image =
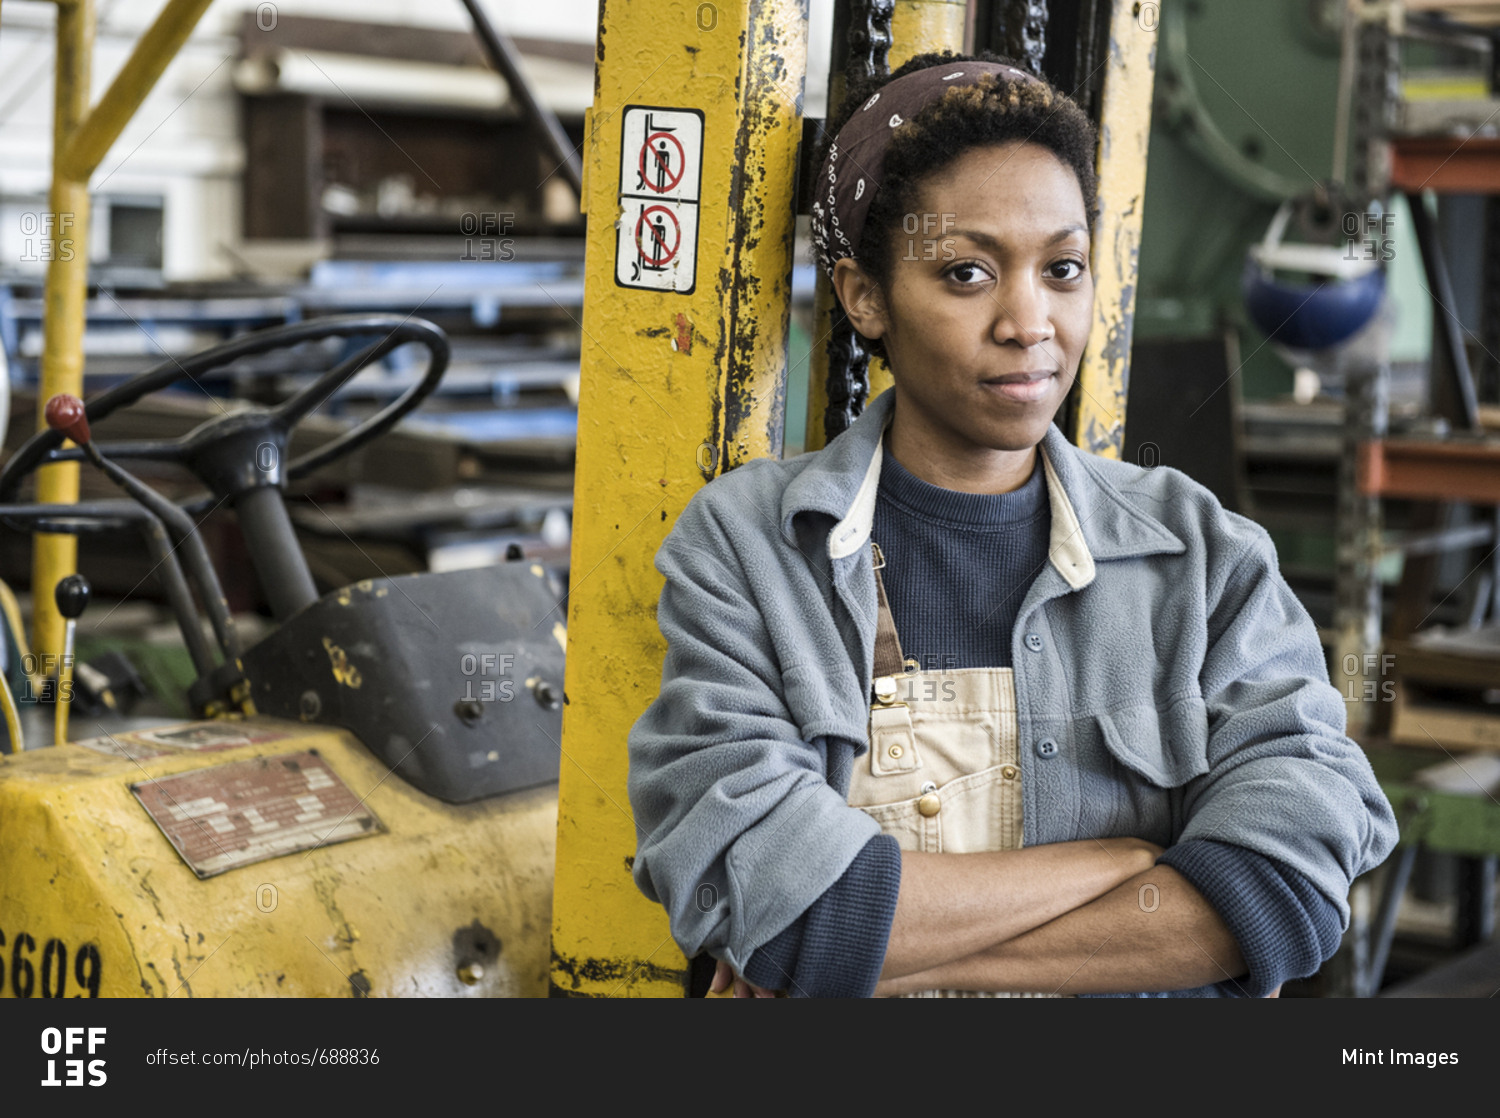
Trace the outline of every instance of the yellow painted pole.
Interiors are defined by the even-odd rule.
[[[891,71],[920,53],[945,50],[961,51],[963,47],[966,4],[963,0],[897,0],[894,6],[888,61]],[[825,445],[824,416],[827,406],[827,344],[835,301],[830,282],[820,271],[815,295],[814,318],[820,337],[815,338],[809,357],[809,394],[805,448],[811,452]],[[892,384],[891,374],[884,361],[875,358],[869,365],[869,398],[873,399]],[[830,118],[843,93],[843,82],[830,84],[829,96]],[[847,44],[835,43],[835,51],[847,51]]]
[[[94,171],[186,40],[212,0],[169,0],[156,19],[136,44],[130,56],[98,103],[77,126],[68,139],[60,168],[66,177],[85,181]]]
[[[1079,401],[1074,442],[1100,456],[1118,459],[1122,452],[1142,224],[1154,73],[1156,34],[1155,6],[1114,0],[1102,92],[1097,162],[1100,211],[1094,234],[1091,263],[1095,285],[1093,325],[1078,376]]]
[[[74,0],[59,4],[54,110],[50,256],[44,294],[44,339],[39,390],[38,428],[45,426],[41,405],[62,391],[83,397],[83,338],[87,289],[89,201],[88,179],[191,32],[212,0],[170,0],[140,40],[99,104],[89,111],[95,17],[93,0]],[[76,539],[69,535],[36,534],[33,559],[34,645],[42,658],[61,656],[64,626],[51,595],[58,581],[76,569]],[[45,467],[38,474],[37,501],[53,503],[76,503],[79,486],[78,465],[69,463]]]
[[[45,427],[42,404],[61,391],[83,396],[82,343],[86,294],[90,202],[86,182],[68,178],[61,171],[61,154],[89,106],[94,32],[94,0],[77,0],[57,7],[53,145],[53,178],[49,198],[50,218],[49,261],[44,290],[43,340],[37,415],[38,430]],[[76,570],[76,538],[70,535],[38,533],[34,536],[33,571],[33,647],[41,659],[62,654],[64,623],[52,597],[57,581]],[[73,503],[78,499],[79,465],[67,462],[39,469],[36,496],[39,503]],[[44,671],[56,670],[55,660]]]
[[[24,731],[21,724],[19,710],[7,680],[0,676],[0,712],[3,716],[11,753],[15,754],[25,751]]]
[[[687,964],[670,936],[664,911],[639,893],[630,875],[638,840],[626,791],[628,730],[659,691],[664,646],[654,615],[663,581],[653,568],[653,554],[690,497],[712,476],[754,457],[780,455],[794,227],[794,185],[806,60],[806,23],[799,0],[601,0],[594,103],[588,126],[584,198],[588,222],[583,340],[553,927],[552,992],[559,996],[683,996]],[[669,126],[667,182],[686,156],[690,181],[697,126],[689,109],[701,113],[701,181],[696,204],[675,209],[673,227],[697,223],[696,237],[667,233],[659,250],[646,222],[651,185],[641,186],[638,169],[660,184],[640,142],[648,108],[656,129]],[[674,258],[696,244],[693,289],[657,290],[631,284],[662,282],[643,267],[670,250]]]

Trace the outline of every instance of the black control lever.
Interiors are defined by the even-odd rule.
[[[217,668],[197,665],[199,657],[189,630],[196,628],[197,611],[191,611],[191,623],[182,626],[201,676],[189,693],[194,705],[206,713],[237,707],[252,714],[248,683],[243,676],[240,642],[222,588],[194,522],[180,508],[103,456],[93,442],[83,402],[70,394],[59,394],[49,399],[44,412],[47,426],[65,435],[81,447],[91,462],[163,524],[183,556],[186,574],[208,615],[225,662]],[[187,622],[175,599],[171,602],[181,621]]]
[[[74,621],[81,616],[89,603],[91,595],[91,588],[87,579],[80,574],[75,573],[60,580],[55,588],[54,599],[61,617],[69,621]]]
[[[152,563],[152,571],[158,580],[181,631],[197,676],[206,678],[216,671],[216,660],[171,540],[160,520],[144,507],[131,500],[117,500],[56,505],[0,505],[0,521],[19,530],[76,535],[133,525],[140,530]]]
[[[76,641],[77,620],[88,606],[91,590],[90,585],[83,575],[75,573],[60,579],[54,590],[54,599],[59,612],[65,622],[64,646],[57,673],[57,687],[54,718],[54,745],[67,744],[67,731]]]

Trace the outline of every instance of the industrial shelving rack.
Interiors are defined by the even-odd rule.
[[[1436,559],[1444,550],[1490,546],[1484,563],[1500,555],[1494,518],[1452,530],[1441,522],[1441,501],[1500,505],[1500,443],[1481,437],[1482,402],[1500,395],[1500,340],[1500,201],[1500,141],[1489,126],[1500,120],[1500,101],[1492,96],[1488,116],[1476,122],[1470,100],[1459,120],[1444,120],[1443,106],[1404,104],[1399,80],[1403,41],[1411,36],[1488,47],[1491,92],[1496,89],[1500,5],[1416,0],[1372,4],[1350,0],[1344,60],[1351,105],[1349,197],[1359,206],[1384,210],[1394,191],[1406,195],[1434,307],[1435,345],[1429,376],[1435,411],[1461,433],[1445,439],[1391,437],[1389,406],[1390,362],[1384,334],[1374,329],[1343,357],[1346,391],[1338,486],[1333,678],[1346,696],[1350,733],[1365,744],[1402,825],[1402,844],[1389,863],[1372,913],[1370,882],[1356,883],[1354,915],[1339,978],[1341,992],[1364,996],[1378,993],[1393,940],[1396,917],[1420,848],[1459,856],[1461,869],[1455,946],[1468,947],[1492,938],[1497,854],[1500,850],[1500,802],[1475,780],[1475,795],[1436,791],[1411,781],[1417,771],[1454,755],[1430,733],[1431,758],[1390,746],[1390,700],[1401,701],[1400,663],[1413,646],[1400,640],[1424,621]],[[1436,230],[1421,191],[1490,194],[1484,238],[1484,360],[1476,386]],[[1402,586],[1386,637],[1379,560],[1394,547],[1405,555]],[[1383,498],[1421,500],[1408,531],[1394,543],[1385,539]],[[1500,566],[1475,595],[1470,622],[1481,622],[1500,589]]]

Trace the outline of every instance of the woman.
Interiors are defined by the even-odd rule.
[[[1392,813],[1346,723],[1312,623],[1279,574],[1270,537],[1177,471],[1102,460],[1074,448],[1051,422],[1075,378],[1091,322],[1090,232],[1096,209],[1093,128],[1069,98],[1002,61],[942,54],[914,58],[877,88],[853,89],[815,191],[814,246],[855,329],[889,364],[895,384],[824,450],[782,462],[756,460],[706,486],[689,504],[656,558],[665,581],[657,616],[668,645],[661,693],[630,733],[630,793],[640,834],[634,880],[667,909],[680,947],[718,959],[714,989],[761,996],[1177,993],[1268,997],[1289,977],[1310,975],[1339,945],[1352,878],[1383,861],[1397,838]]]

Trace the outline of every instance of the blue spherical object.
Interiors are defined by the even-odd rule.
[[[1385,291],[1385,272],[1378,268],[1354,279],[1342,280],[1331,277],[1319,283],[1303,285],[1280,282],[1254,259],[1247,259],[1242,276],[1242,292],[1249,315],[1254,324],[1272,340],[1294,349],[1317,350],[1337,345],[1353,336],[1369,322],[1377,312]]]

